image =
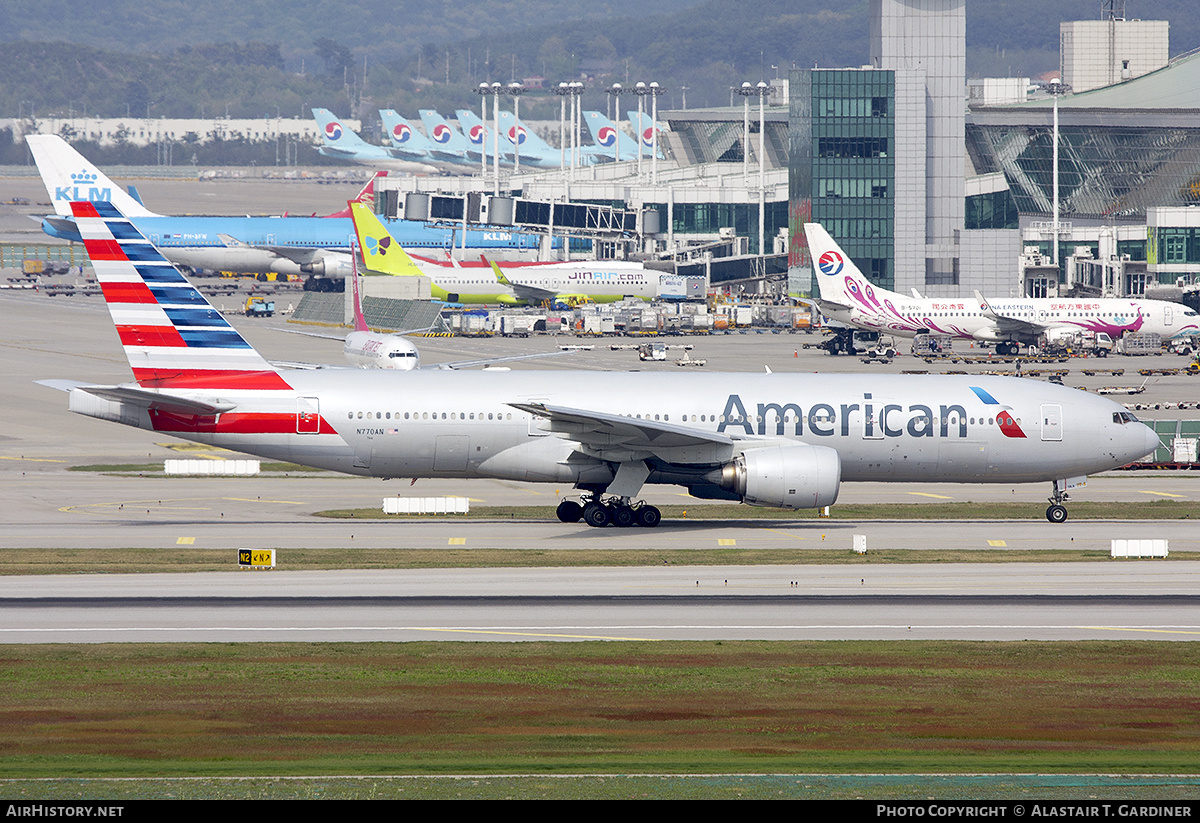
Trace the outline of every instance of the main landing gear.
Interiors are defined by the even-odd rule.
[[[1054,490],[1049,500],[1051,504],[1046,511],[1046,517],[1049,522],[1054,523],[1062,523],[1066,521],[1068,517],[1068,513],[1066,508],[1062,503],[1069,499],[1069,495],[1061,488],[1060,483],[1056,481],[1053,486]]]
[[[606,500],[598,497],[585,496],[578,502],[571,500],[562,500],[558,506],[556,513],[559,520],[565,523],[577,522],[582,520],[590,526],[599,528],[610,525],[624,528],[633,526],[654,527],[661,522],[661,513],[657,508],[640,501],[632,502],[627,498],[619,498],[613,497]]]

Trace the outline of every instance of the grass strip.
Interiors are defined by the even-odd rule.
[[[794,511],[734,504],[706,503],[660,506],[663,519],[732,520],[791,520],[795,521],[842,520],[1043,520],[1044,506],[1036,502],[965,502],[946,503],[908,503],[840,504],[833,506],[829,518],[821,518],[817,510]],[[1072,501],[1069,506],[1071,520],[1117,520],[1200,519],[1200,501],[1147,500],[1127,502]],[[555,520],[554,506],[524,506],[500,507],[474,506],[468,514],[452,516],[480,519],[525,520]],[[316,516],[338,519],[384,520],[423,517],[428,515],[387,515],[379,508],[333,509],[316,512]]]
[[[1200,774],[1200,736],[1192,712],[1200,698],[1200,644],[1133,641],[984,643],[843,641],[839,642],[727,642],[7,645],[0,648],[0,765],[6,778],[114,776],[233,775],[628,773],[1017,773]]]
[[[329,548],[311,549],[285,547],[277,549],[277,569],[286,570],[469,568],[607,567],[747,565],[752,566],[832,564],[854,566],[906,563],[1095,562],[1125,562],[1112,559],[1108,552],[1095,550],[948,550],[874,549],[862,556],[845,549],[735,549],[662,550],[643,546],[626,549],[592,549],[570,550]],[[122,549],[0,549],[0,575],[152,573],[237,571],[235,548],[201,549],[172,547],[165,549],[128,548]],[[1194,560],[1192,553],[1174,553],[1165,561]]]

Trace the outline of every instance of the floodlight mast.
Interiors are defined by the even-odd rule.
[[[519,115],[519,104],[520,96],[527,90],[522,83],[514,81],[509,83],[506,90],[509,95],[513,97],[514,109],[514,130],[512,136],[512,141],[514,144],[514,171],[519,174],[520,170],[520,159],[521,125]]]

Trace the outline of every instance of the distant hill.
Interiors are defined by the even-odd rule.
[[[0,116],[77,112],[106,116],[306,116],[316,104],[370,120],[374,109],[390,106],[411,114],[421,107],[478,108],[477,83],[541,75],[553,83],[588,73],[595,76],[583,101],[587,108],[606,108],[605,89],[614,81],[658,80],[667,90],[662,107],[681,107],[686,86],[688,107],[729,104],[729,86],[784,73],[790,66],[858,66],[868,59],[868,0],[760,0],[737,7],[725,0],[660,0],[652,5],[631,0],[483,0],[453,3],[433,0],[361,0],[339,4],[313,0],[214,0],[185,4],[172,0],[104,0],[5,0],[0,5],[0,41],[7,41],[0,69]],[[1057,66],[1058,22],[1099,17],[1100,0],[970,0],[967,13],[968,73],[974,76],[1034,76]],[[1128,16],[1170,20],[1175,54],[1200,47],[1200,20],[1193,0],[1126,0]],[[523,115],[557,119],[559,101],[552,95],[530,94],[521,101]]]

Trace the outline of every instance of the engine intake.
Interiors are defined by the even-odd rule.
[[[720,488],[737,494],[749,505],[789,509],[820,508],[834,503],[839,493],[841,465],[839,453],[832,448],[801,443],[788,443],[749,449],[721,468],[719,480],[713,478]]]

